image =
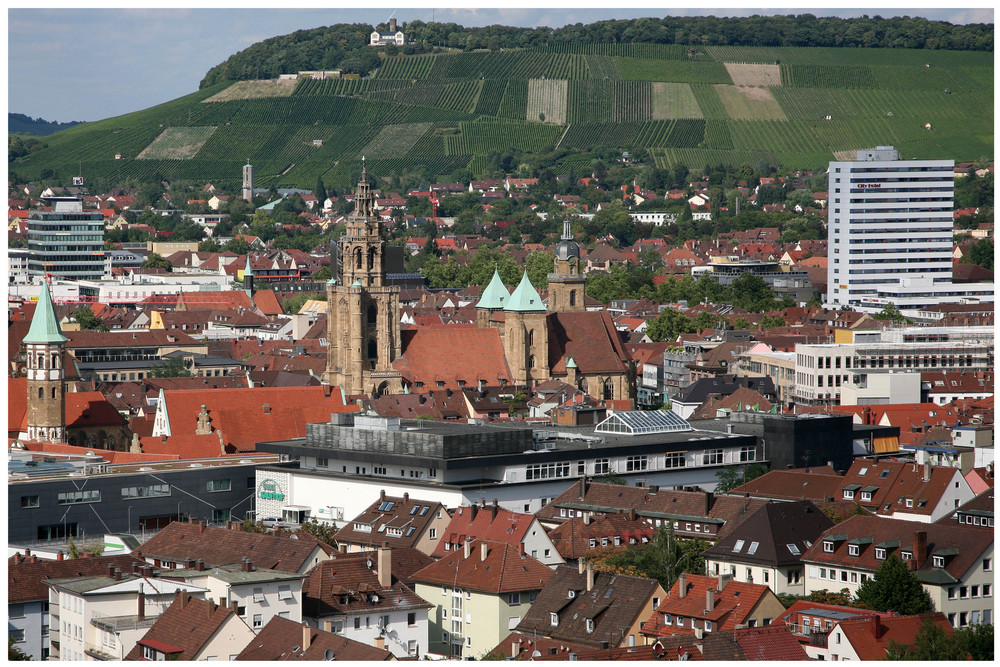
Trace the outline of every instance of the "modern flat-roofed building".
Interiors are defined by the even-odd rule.
[[[719,467],[764,459],[754,437],[697,430],[669,411],[617,412],[598,425],[572,427],[559,425],[530,426],[522,423],[456,424],[337,414],[335,423],[308,424],[305,438],[256,444],[259,452],[278,453],[299,463],[258,468],[258,486],[272,489],[267,498],[257,499],[257,516],[282,517],[293,511],[307,510],[298,519],[313,517],[342,527],[345,519],[359,515],[384,491],[389,496],[409,495],[453,507],[498,501],[499,506],[515,512],[534,513],[578,478],[608,476],[620,478],[630,485],[691,486],[715,487]]]
[[[829,249],[827,302],[831,307],[848,306],[857,309],[877,311],[891,302],[901,309],[916,309],[943,303],[958,303],[965,298],[993,302],[993,284],[952,285],[952,264],[954,160],[901,160],[899,152],[891,146],[878,146],[873,149],[857,151],[856,160],[830,162],[829,167]]]
[[[52,211],[30,211],[28,219],[29,276],[36,277],[52,274],[68,279],[85,280],[99,280],[105,275],[104,238],[104,217],[99,211],[84,211],[82,198],[74,197],[51,197],[44,200],[51,205]]]

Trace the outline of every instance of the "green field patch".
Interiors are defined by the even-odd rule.
[[[634,42],[620,43],[574,43],[551,44],[545,47],[535,47],[530,50],[542,53],[570,53],[590,55],[648,59],[664,59],[683,60],[687,59],[688,47],[681,45]]]
[[[379,79],[424,79],[429,77],[438,56],[434,54],[419,54],[415,55],[399,55],[386,58],[379,69],[374,78]]]
[[[589,80],[591,81],[570,81],[569,86],[569,106],[567,117],[569,123],[616,122],[625,121],[643,121],[651,119],[652,88],[649,82],[639,81]]]
[[[277,80],[255,80],[237,81],[224,90],[202,101],[203,103],[222,102],[243,99],[250,99],[272,97],[287,97],[293,94],[300,81],[289,79],[281,79]]]
[[[411,150],[420,138],[433,126],[431,122],[423,123],[399,124],[384,127],[375,138],[362,149],[364,155],[380,158],[401,157]]]
[[[549,54],[530,51],[511,50],[502,52],[476,52],[459,54],[450,58],[446,76],[450,78],[495,79],[510,79],[514,78],[533,79],[547,78],[566,79],[590,78],[590,71],[583,56],[574,54]]]
[[[749,119],[788,120],[769,88],[745,87],[740,87],[728,85],[716,85],[715,89],[718,96],[725,108],[729,117],[735,119]]]
[[[552,147],[562,132],[562,128],[553,125],[538,123],[494,121],[464,122],[460,124],[460,133],[445,135],[444,140],[447,154],[451,156],[485,154],[496,151],[504,151],[510,148],[525,151],[541,151]]]
[[[667,138],[666,145],[679,148],[695,148],[702,144],[705,138],[705,133],[706,121],[702,119],[681,119],[672,124],[671,130]]]
[[[664,120],[672,118],[702,118],[703,114],[690,84],[662,82],[651,83],[652,93],[652,110],[651,117],[655,120]]]
[[[168,160],[183,160],[192,159],[216,130],[216,126],[201,126],[199,127],[168,127],[152,142],[141,152],[137,155],[135,159]]]
[[[716,91],[716,86],[713,84],[690,84],[691,90],[696,99],[702,114],[704,118],[713,118],[722,119],[729,118],[725,107]]]
[[[570,124],[559,148],[590,150],[604,146],[612,147],[618,150],[629,150],[637,148],[667,147],[673,125],[676,121],[633,121],[617,123]]]
[[[871,67],[863,65],[781,65],[781,76],[783,84],[787,86],[813,88],[877,88],[876,81]]]
[[[667,60],[637,59],[629,58],[614,58],[623,79],[628,80],[659,81],[689,83],[731,83],[731,79],[723,63]]]
[[[617,79],[621,78],[616,61],[608,55],[586,55],[585,61],[590,71],[592,78],[599,79]]]
[[[548,122],[563,125],[566,121],[568,80],[538,79],[530,79],[528,83],[528,89],[526,107],[526,120]]]
[[[501,80],[491,79],[482,81],[482,86],[474,113],[478,115],[485,115],[494,116],[498,115],[499,108],[507,86],[507,82]]]
[[[526,112],[528,83],[526,79],[512,79],[507,81],[503,95],[497,110],[497,116],[511,119],[520,120],[526,118]]]
[[[713,59],[719,62],[755,62],[797,65],[828,65],[832,62],[842,66],[853,65],[890,65],[923,66],[930,63],[932,67],[952,67],[991,66],[994,53],[983,51],[950,51],[942,50],[835,47],[761,47],[739,46],[708,46],[703,49]]]
[[[745,162],[751,165],[756,165],[758,161],[763,160],[769,164],[775,164],[777,161],[774,155],[767,151],[757,150],[727,150],[696,148],[692,149],[678,148],[666,148],[654,152],[654,160],[658,169],[669,169],[679,164],[697,169],[706,164],[727,164],[738,165]]]
[[[707,119],[705,123],[704,139],[705,147],[709,148],[724,149],[733,149],[733,143],[729,128],[728,121],[720,119]]]
[[[944,67],[929,67],[871,66],[871,70],[875,87],[882,89],[943,91],[947,89],[956,92],[968,92],[977,90],[981,87],[981,83],[967,73],[967,69]]]

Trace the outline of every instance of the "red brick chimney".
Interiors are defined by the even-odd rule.
[[[137,618],[141,623],[145,618],[145,596],[142,584],[140,582],[137,598]]]
[[[880,618],[876,613],[871,618],[871,631],[873,636],[876,640],[880,638],[882,634],[882,628]]]
[[[913,556],[911,569],[917,569],[925,562],[927,555],[927,535],[926,531],[915,531],[913,535]]]

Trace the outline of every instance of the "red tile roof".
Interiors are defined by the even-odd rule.
[[[553,373],[564,373],[567,359],[572,357],[581,373],[625,373],[630,356],[622,344],[621,338],[609,313],[601,312],[564,312],[552,313],[548,315],[549,337],[549,364]]]
[[[734,581],[729,581],[722,590],[718,590],[721,581],[715,577],[686,574],[686,594],[681,598],[681,579],[677,580],[658,608],[642,626],[642,634],[652,636],[695,633],[689,621],[684,627],[663,624],[663,614],[712,621],[715,629],[730,630],[743,623],[766,597],[774,595],[766,585]],[[714,604],[711,610],[706,609],[708,589],[714,590]]]
[[[505,543],[481,540],[471,542],[469,559],[464,557],[464,548],[445,554],[443,558],[413,574],[412,579],[416,582],[465,588],[483,592],[499,594],[510,592],[540,590],[553,574],[552,570],[537,560],[520,552],[518,548]],[[485,560],[482,553],[485,548],[486,554]]]
[[[952,635],[953,629],[944,614],[937,612],[916,615],[891,617],[876,615],[868,617],[846,620],[839,623],[840,629],[861,660],[866,661],[885,660],[890,641],[906,646],[912,645],[924,622],[929,620],[947,635]]]
[[[252,309],[253,305],[248,295],[243,290],[232,290],[217,292],[182,292],[178,297],[176,310],[211,309],[225,310],[240,307]]]
[[[802,645],[787,627],[781,623],[752,628],[738,628],[733,631],[735,641],[743,650],[746,655],[746,660],[757,661],[780,661],[799,660],[804,661],[810,659]]]
[[[249,557],[254,567],[278,570],[286,572],[304,572],[315,564],[309,560],[318,547],[321,551],[320,561],[333,552],[333,548],[307,533],[298,532],[293,535],[274,533],[253,533],[193,523],[174,521],[144,543],[139,550],[145,559],[167,562],[183,563],[188,559],[203,559],[208,567],[242,564],[244,556]]]
[[[91,557],[84,557],[75,559],[55,560],[40,559],[33,555],[16,555],[8,558],[8,604],[14,603],[47,600],[49,589],[43,581],[49,579],[64,579],[107,574],[109,564],[128,572],[133,564],[142,562],[130,555]]]
[[[194,660],[205,646],[228,621],[241,625],[250,638],[254,633],[236,613],[235,607],[217,605],[211,601],[194,598],[187,594],[179,591],[174,600],[125,657],[129,661],[142,660],[144,645],[168,654],[170,660]]]
[[[239,661],[286,661],[297,660],[318,661],[322,660],[353,661],[384,661],[393,659],[393,653],[336,634],[309,627],[275,615],[258,633],[235,659]],[[308,648],[304,648],[304,630],[309,632]]]
[[[427,388],[441,387],[456,390],[461,388],[460,381],[469,386],[477,386],[480,380],[485,380],[487,385],[497,385],[500,380],[509,381],[512,376],[506,361],[503,345],[497,329],[460,325],[421,327],[402,332],[403,353],[401,358],[394,361],[394,366],[401,371],[407,382],[412,385],[421,382]]]
[[[461,550],[466,538],[471,538],[502,542],[517,547],[522,543],[529,529],[535,520],[535,515],[518,513],[493,505],[484,508],[474,505],[470,507],[460,507],[456,509],[435,550],[430,556],[440,559],[457,550]]]

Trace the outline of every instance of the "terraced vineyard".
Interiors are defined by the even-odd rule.
[[[647,149],[659,166],[771,161],[789,167],[820,168],[835,152],[893,143],[905,157],[970,160],[993,155],[993,53],[884,49],[786,48],[627,43],[606,44],[578,43],[537,48],[390,56],[369,78],[222,83],[150,109],[66,129],[46,138],[48,146],[8,165],[21,178],[36,179],[47,169],[64,183],[82,167],[91,179],[204,179],[233,190],[239,186],[242,166],[249,157],[261,186],[312,188],[319,176],[331,187],[348,187],[363,153],[373,174],[386,177],[418,169],[430,179],[446,180],[454,170],[467,168],[480,177],[494,152],[519,151],[521,161],[547,160],[558,144],[561,163],[555,169],[586,168],[597,152]]]

